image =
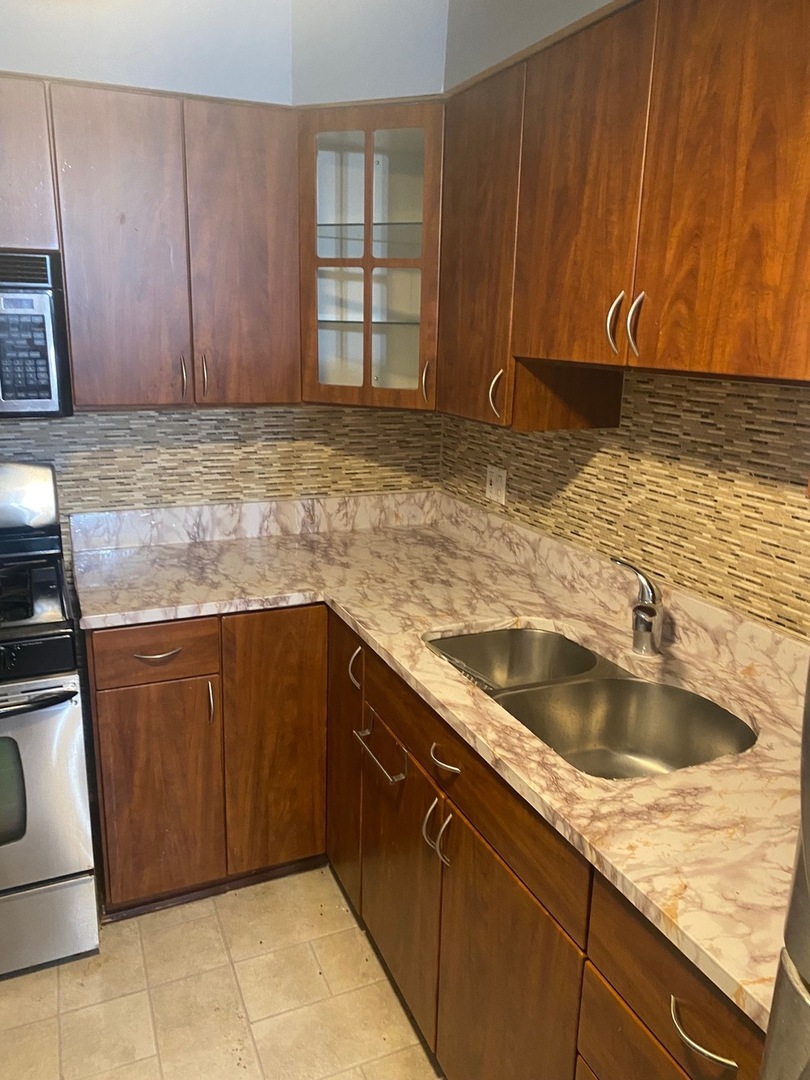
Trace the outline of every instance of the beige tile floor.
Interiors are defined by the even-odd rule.
[[[433,1080],[437,1076],[369,943],[348,909],[330,871],[323,868],[103,927],[100,955],[0,982],[0,1079],[9,1080],[241,1080]]]

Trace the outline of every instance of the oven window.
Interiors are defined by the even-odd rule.
[[[11,737],[0,737],[0,846],[16,842],[24,836],[26,829],[26,799],[25,784],[22,763],[17,743]]]

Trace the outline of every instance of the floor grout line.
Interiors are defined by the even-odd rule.
[[[325,972],[324,967],[318,957],[313,944],[313,940],[309,940],[306,944],[308,945],[311,954],[318,970],[325,983],[328,994],[330,998],[335,996]]]
[[[143,936],[140,922],[136,920],[141,959],[143,967],[149,1013],[158,1068],[160,1079],[164,1080],[164,1074],[160,1049],[157,1033],[156,1022],[152,997],[152,990],[150,982],[146,960]]]
[[[227,938],[220,911],[215,900],[214,905],[219,930],[225,949],[232,977],[235,983],[245,1022],[259,1072],[262,1077],[266,1077],[263,1062],[258,1050],[249,1014]]]

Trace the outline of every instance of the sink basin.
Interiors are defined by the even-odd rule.
[[[427,642],[429,646],[460,669],[493,690],[510,688],[581,675],[595,667],[598,659],[594,653],[558,633],[530,628],[509,628],[435,639]]]
[[[533,688],[496,694],[497,702],[580,772],[609,779],[631,778],[666,773],[749,749],[756,742],[756,734],[739,718],[705,698],[684,689],[628,679],[603,679]]]

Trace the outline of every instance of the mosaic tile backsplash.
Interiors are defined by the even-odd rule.
[[[454,418],[389,411],[316,407],[84,414],[62,421],[0,421],[0,458],[53,462],[57,469],[63,514],[88,511],[417,489],[440,485],[450,493],[604,554],[621,553],[671,585],[734,608],[806,637],[810,636],[810,504],[805,493],[810,471],[810,387],[631,373],[627,375],[621,428],[610,431],[521,435]],[[483,501],[484,479],[488,462],[508,469],[506,507]]]
[[[810,638],[810,502],[806,494],[810,471],[810,385],[766,384],[629,372],[626,379],[621,426],[615,430],[521,435],[450,417],[444,420],[441,484],[451,493],[605,554],[621,554],[663,581]],[[508,469],[507,504],[503,509],[483,500],[484,479],[488,462]]]

